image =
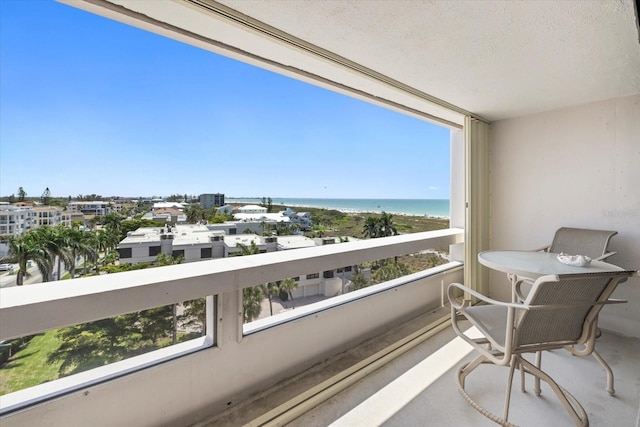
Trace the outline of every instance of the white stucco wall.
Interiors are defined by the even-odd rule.
[[[561,226],[569,226],[615,230],[620,233],[611,240],[610,249],[619,253],[607,260],[626,269],[640,269],[640,94],[571,108],[492,123],[491,232],[491,249],[534,249],[550,243],[556,229]],[[606,307],[601,315],[600,326],[629,336],[640,337],[640,277],[621,284],[613,297],[628,299],[630,303]],[[494,297],[509,299],[508,283],[503,274],[491,272],[491,292]]]

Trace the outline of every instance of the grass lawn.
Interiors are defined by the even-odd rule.
[[[56,336],[56,330],[43,333],[36,336],[20,351],[12,356],[8,362],[0,369],[0,395],[23,389],[56,379],[58,378],[58,368],[61,362],[50,364],[47,361],[47,357],[50,353],[58,348],[61,343]]]

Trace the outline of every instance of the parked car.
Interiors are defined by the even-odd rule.
[[[11,264],[6,264],[0,264],[0,271],[6,271],[10,270],[12,266]]]

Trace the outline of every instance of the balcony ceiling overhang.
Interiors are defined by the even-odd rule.
[[[67,3],[272,70],[381,103],[459,124],[463,115],[470,113],[490,121],[514,117],[607,99],[640,93],[640,38],[635,0],[560,2],[538,1],[391,1],[336,0],[332,1],[220,0],[60,0]]]

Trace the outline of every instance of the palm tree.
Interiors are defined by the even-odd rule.
[[[9,255],[7,258],[13,260],[20,266],[16,278],[16,286],[22,286],[27,272],[27,264],[30,259],[37,264],[41,272],[47,273],[46,267],[50,262],[49,254],[42,246],[38,240],[34,238],[33,233],[28,232],[18,237],[12,237],[8,240],[9,246]]]
[[[367,217],[364,224],[362,232],[364,237],[373,238],[378,237],[378,223],[375,217]]]
[[[264,297],[264,293],[260,286],[254,286],[254,287],[243,288],[243,318],[245,323],[253,320],[259,316],[261,311],[261,304]]]
[[[280,289],[277,283],[271,282],[268,283],[260,287],[268,299],[270,308],[270,315],[273,316],[273,297],[279,295]]]
[[[398,234],[397,230],[394,224],[393,225],[392,215],[387,213],[383,211],[380,217],[377,221],[378,225],[378,230],[379,232],[378,237],[384,237],[396,235]]]
[[[102,223],[104,227],[108,230],[116,232],[118,235],[122,226],[122,217],[116,213],[111,212],[105,215],[102,219]]]
[[[289,296],[289,300],[291,301],[292,307],[293,308],[295,308],[295,303],[294,305],[292,291],[298,287],[298,283],[294,280],[292,278],[288,278],[284,280],[283,280],[279,287],[280,289],[281,290],[286,292]]]
[[[76,261],[79,256],[85,257],[85,264],[88,259],[94,259],[94,253],[97,253],[98,239],[92,232],[82,230],[77,227],[66,228],[67,237],[67,245],[69,246],[71,255],[71,262],[69,270],[72,279],[75,277]]]
[[[196,223],[203,219],[204,212],[200,206],[191,206],[184,209],[184,213],[186,214],[188,223]]]
[[[71,264],[71,254],[66,239],[65,226],[53,227],[45,226],[34,229],[34,234],[42,246],[49,254],[49,263],[47,267],[46,275],[43,274],[43,283],[52,280],[53,273],[55,268],[54,264],[57,259],[57,277],[59,280],[61,273],[61,262],[68,268]]]
[[[244,322],[249,322],[258,317],[261,311],[261,304],[265,297],[265,294],[261,286],[254,286],[243,289],[243,314]],[[238,247],[242,250],[241,255],[251,255],[259,253],[259,248],[253,240],[249,246],[238,243]]]

